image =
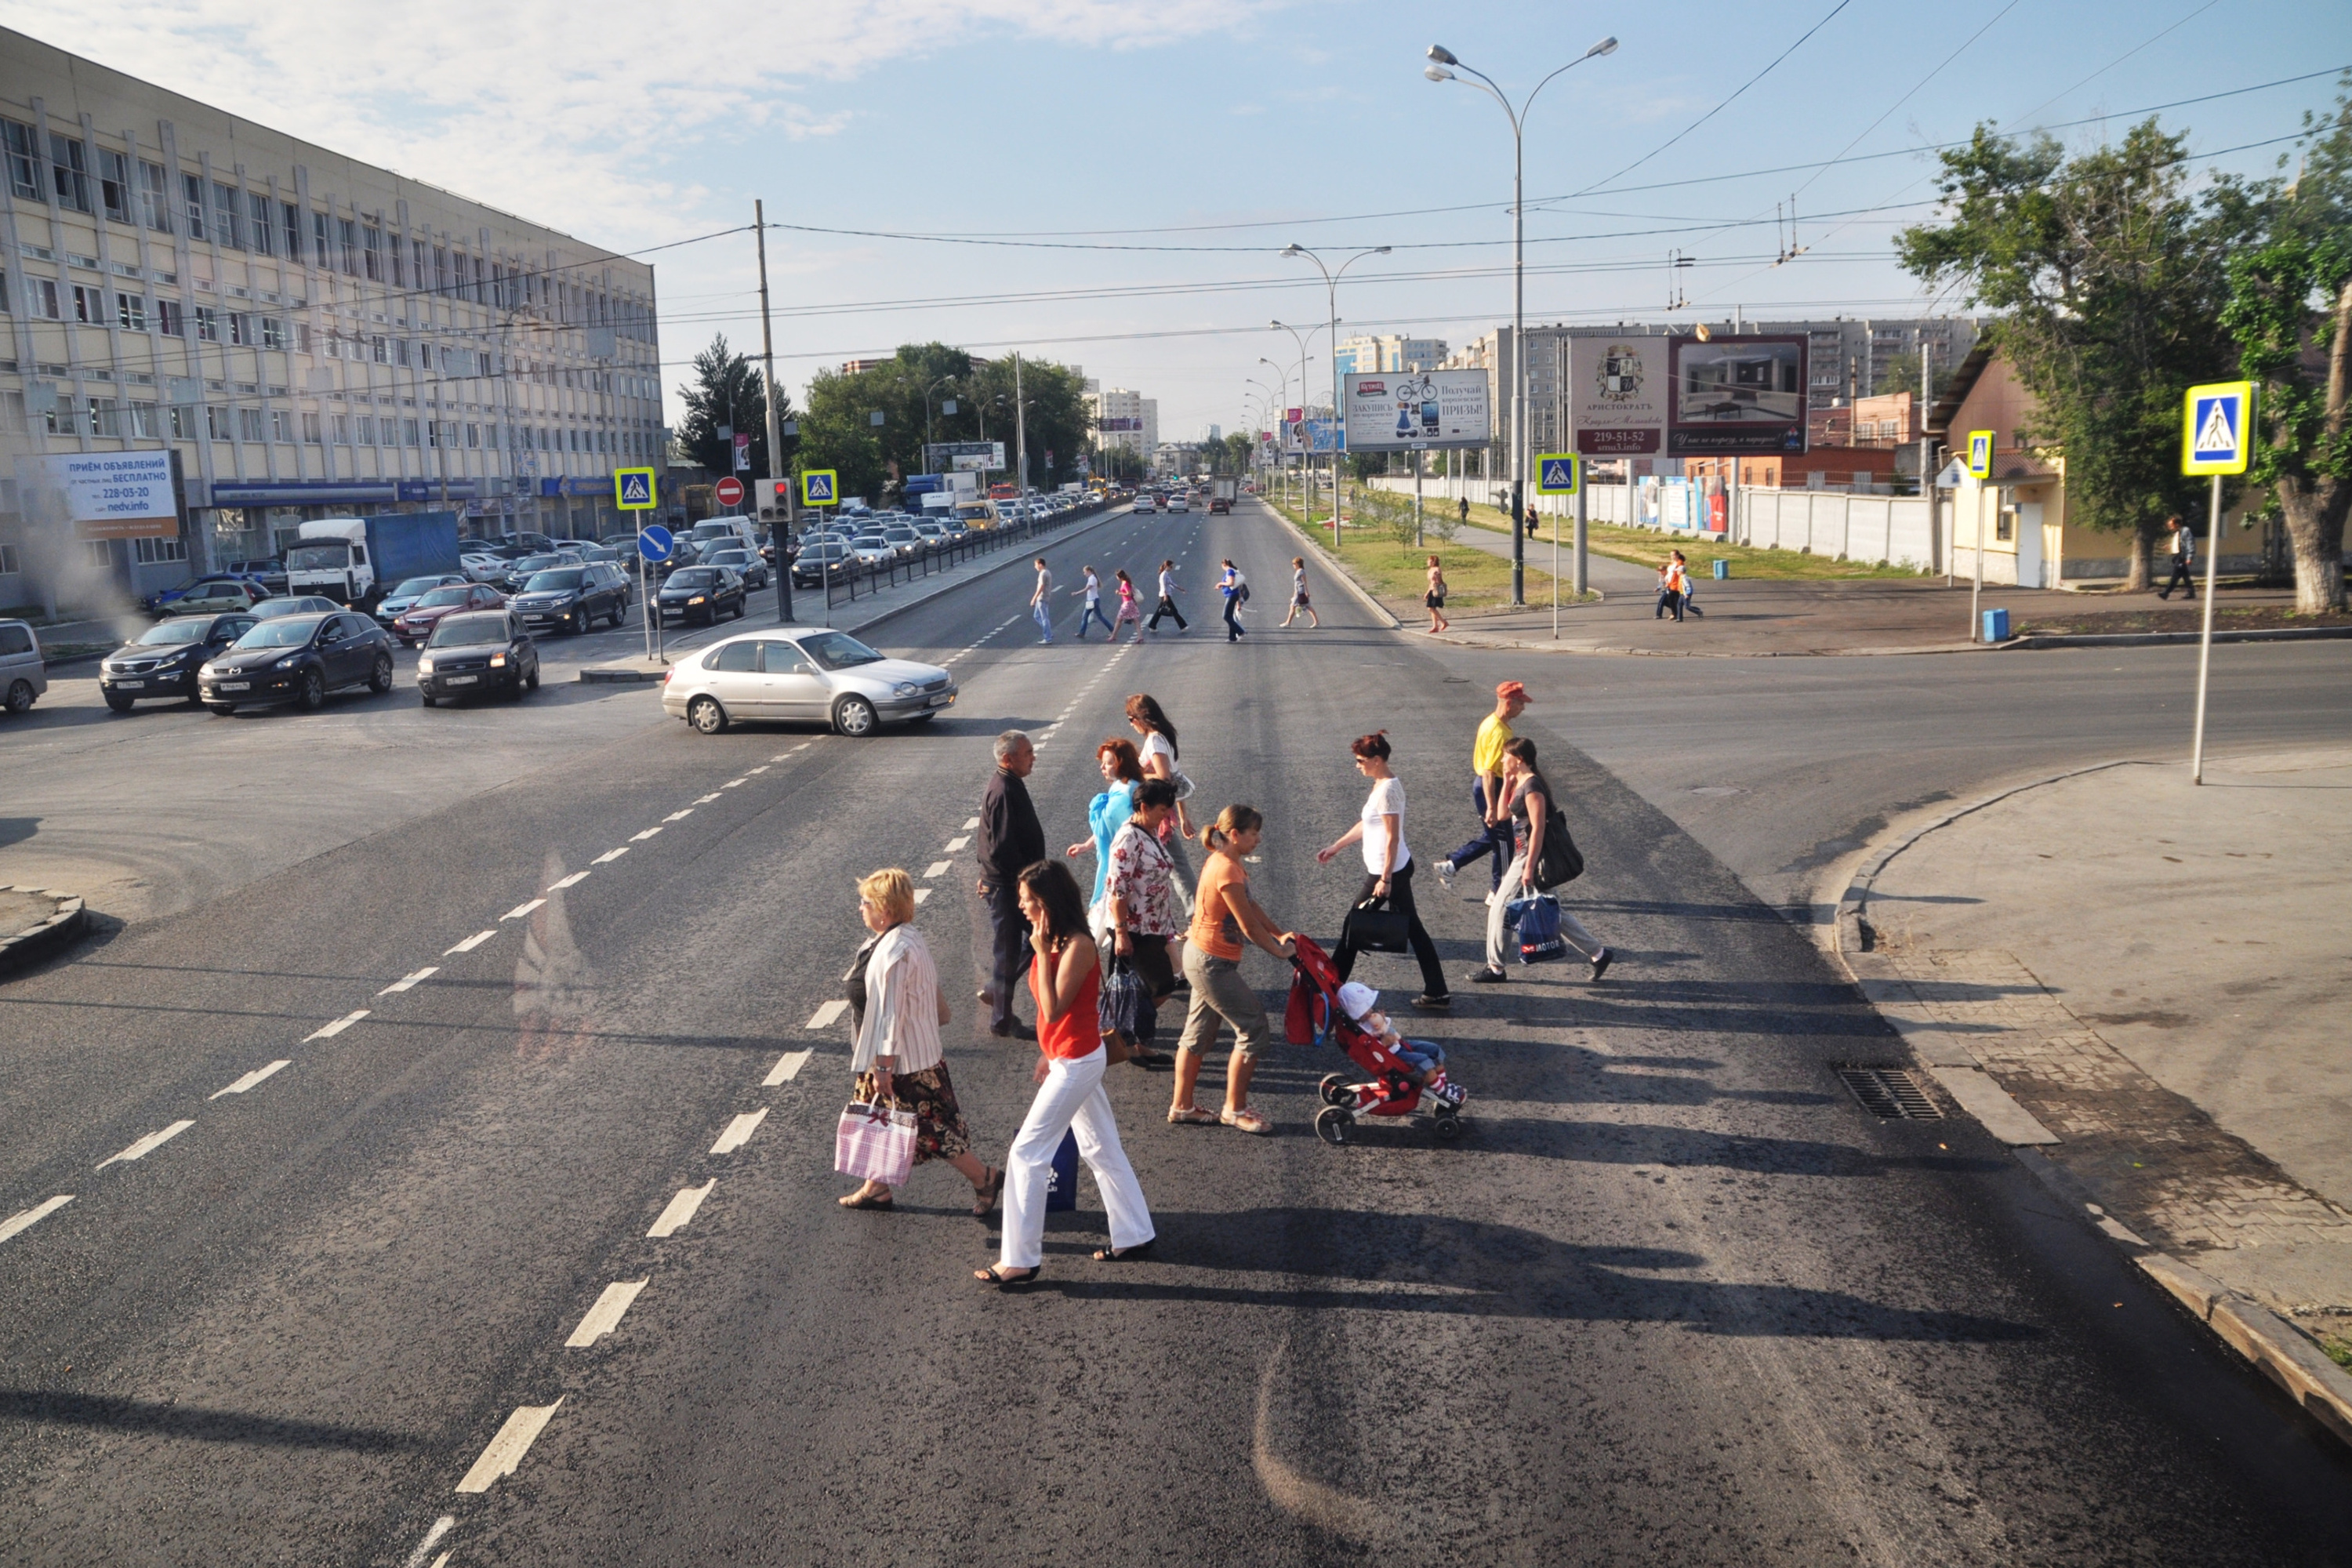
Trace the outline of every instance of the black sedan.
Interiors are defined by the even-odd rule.
[[[747,590],[755,591],[766,589],[772,583],[771,569],[762,556],[746,548],[740,546],[716,551],[705,557],[702,563],[734,571],[743,578]]]
[[[164,620],[102,661],[100,671],[100,690],[109,708],[118,713],[130,712],[138,700],[166,697],[193,700],[197,696],[197,670],[205,661],[226,649],[257,623],[251,614],[231,613],[215,615],[189,615]]]
[[[292,702],[305,710],[316,710],[333,689],[364,682],[377,694],[389,693],[394,684],[394,640],[370,616],[341,610],[322,615],[281,616],[259,622],[226,650],[204,663],[198,672],[198,698],[213,713],[228,715],[240,707]]]
[[[494,691],[516,698],[540,685],[540,657],[536,645],[520,616],[509,611],[465,613],[449,616],[437,624],[418,659],[417,680],[422,705],[430,708],[442,700]]]
[[[741,575],[723,567],[696,565],[674,572],[655,597],[656,615],[665,626],[674,621],[714,624],[722,614],[740,618],[745,612],[745,590]]]

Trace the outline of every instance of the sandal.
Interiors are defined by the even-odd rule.
[[[1199,1108],[1188,1107],[1171,1108],[1166,1119],[1171,1124],[1192,1125],[1211,1125],[1218,1123],[1219,1118],[1217,1114]]]
[[[853,1194],[841,1197],[837,1201],[842,1208],[866,1210],[888,1210],[894,1206],[894,1197],[887,1193],[880,1196]]]
[[[1096,1250],[1092,1256],[1097,1262],[1124,1262],[1142,1259],[1149,1257],[1156,1242],[1156,1237],[1124,1248],[1109,1247]]]
[[[1129,1049],[1128,1063],[1148,1069],[1166,1065],[1170,1058],[1166,1053],[1156,1052],[1147,1047],[1131,1046]]]
[[[992,1265],[986,1268],[974,1272],[975,1281],[992,1283],[1001,1292],[1023,1289],[1034,1284],[1042,1273],[1042,1266],[1009,1273],[1004,1272],[1000,1265]]]
[[[1261,1135],[1272,1132],[1272,1124],[1254,1110],[1244,1109],[1238,1111],[1228,1110],[1221,1111],[1216,1119],[1222,1124],[1248,1133]]]
[[[988,1181],[976,1190],[971,1213],[975,1219],[984,1221],[989,1217],[1001,1198],[1005,1180],[1005,1172],[1001,1168],[988,1168]]]

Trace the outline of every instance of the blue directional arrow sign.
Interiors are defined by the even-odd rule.
[[[669,529],[658,524],[647,524],[638,533],[637,544],[640,554],[649,563],[658,563],[669,558],[673,552],[675,545],[674,536]]]
[[[2182,471],[2186,475],[2242,474],[2249,466],[2252,387],[2249,382],[2193,385],[2185,395]]]

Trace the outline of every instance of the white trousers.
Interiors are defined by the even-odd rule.
[[[1052,1160],[1066,1131],[1075,1131],[1079,1156],[1091,1170],[1106,1205],[1111,1247],[1121,1249],[1141,1245],[1155,1236],[1150,1211],[1121,1147],[1110,1103],[1101,1085],[1108,1060],[1103,1048],[1077,1059],[1049,1058],[1048,1072],[1006,1156],[1001,1267],[1008,1270],[1037,1268],[1042,1260],[1042,1237]]]
[[[1517,899],[1532,896],[1534,889],[1520,887],[1525,875],[1525,856],[1514,856],[1488,902],[1486,956],[1489,966],[1499,970],[1505,966],[1504,954],[1507,904]],[[1568,944],[1589,962],[1602,950],[1599,940],[1563,905],[1559,916],[1560,931]]]

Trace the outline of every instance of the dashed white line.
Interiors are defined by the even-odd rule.
[[[543,906],[546,901],[543,897],[534,899],[519,905],[500,917],[501,921],[515,920],[528,915]]]
[[[731,789],[740,786],[749,781],[744,777],[738,777],[724,784],[719,787],[723,790]]]
[[[919,905],[925,902],[932,890],[929,887],[920,887],[914,890],[913,900],[916,904]]]
[[[803,1026],[806,1030],[814,1031],[828,1027],[847,1010],[848,1004],[845,998],[835,998],[821,1005]]]
[[[951,863],[946,860],[939,860],[929,864],[922,874],[926,879],[937,878],[948,871]]]
[[[375,994],[380,996],[406,992],[438,972],[437,966],[427,966],[405,975],[388,985]]]
[[[614,1282],[608,1285],[564,1343],[566,1348],[586,1348],[614,1331],[629,1307],[649,1281],[649,1278],[632,1282]]]
[[[747,776],[760,774],[768,771],[768,764],[762,764],[747,770]]]
[[[788,752],[783,753],[778,753],[772,756],[771,763],[782,762],[789,759],[795,752]]]
[[[946,852],[951,853],[961,851],[971,843],[970,836],[959,836],[948,841],[943,847]]]
[[[662,826],[657,825],[632,836],[631,842],[642,842],[647,840],[664,831]]]
[[[54,1196],[34,1207],[21,1212],[0,1224],[0,1243],[12,1238],[72,1201],[75,1194],[66,1194]]]
[[[470,952],[490,940],[497,934],[494,928],[483,931],[446,950],[444,956]]]
[[[289,1060],[279,1059],[249,1072],[207,1098],[213,1100],[229,1094],[243,1095],[290,1064]]]
[[[628,846],[625,845],[609,850],[593,860],[591,865],[601,865],[610,863],[618,859],[629,852]]]
[[[454,1516],[443,1516],[437,1520],[404,1564],[404,1568],[427,1568],[428,1554],[457,1523]],[[440,1563],[446,1562],[448,1553],[444,1553],[441,1558],[434,1561],[432,1568],[440,1568]]]
[[[976,816],[968,819],[963,826],[963,829],[968,832],[976,829],[980,825],[980,818]]]
[[[685,1226],[692,1218],[715,1184],[715,1177],[698,1187],[682,1188],[674,1195],[646,1234],[649,1238],[666,1238]]]
[[[572,873],[550,884],[549,890],[552,891],[569,889],[586,879],[592,874],[586,868]]]
[[[719,792],[711,792],[697,798],[695,805],[708,804],[719,798]]]
[[[665,823],[674,823],[692,815],[693,807],[688,807],[673,813],[664,818]]]
[[[195,1124],[192,1120],[183,1120],[141,1139],[116,1154],[100,1163],[94,1169],[101,1170],[113,1163],[136,1162]]]
[[[563,1400],[560,1397],[554,1404],[544,1406],[518,1406],[456,1489],[457,1492],[470,1494],[484,1492],[499,1479],[511,1474]]]
[[[739,1114],[728,1125],[709,1151],[713,1155],[731,1152],[744,1145],[768,1114],[767,1107],[755,1111]]]
[[[302,1043],[336,1037],[357,1022],[371,1015],[369,1010],[362,1009],[354,1011],[327,1024],[304,1037]]]
[[[772,1088],[793,1080],[814,1055],[813,1048],[783,1053],[762,1081],[761,1087]]]

